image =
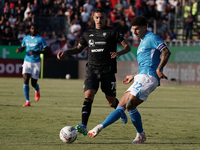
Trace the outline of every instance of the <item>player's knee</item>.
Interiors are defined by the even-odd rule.
[[[135,106],[133,104],[133,100],[129,99],[128,99],[126,103],[127,112],[128,111],[129,111],[135,108]]]
[[[29,78],[26,76],[23,77],[24,80],[24,84],[29,84]]]
[[[36,87],[36,85],[37,83],[35,82],[31,82],[32,87]]]

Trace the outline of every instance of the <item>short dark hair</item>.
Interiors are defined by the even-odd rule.
[[[33,26],[38,29],[38,25],[34,23],[32,23],[31,26]]]
[[[147,21],[145,17],[143,16],[138,16],[134,17],[131,21],[131,26],[147,26]]]
[[[95,12],[106,13],[106,10],[102,7],[96,7],[94,10],[94,14]]]

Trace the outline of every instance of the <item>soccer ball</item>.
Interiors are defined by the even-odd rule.
[[[71,76],[70,74],[66,74],[65,78],[68,80],[72,77]]]
[[[75,128],[71,126],[67,126],[63,127],[60,131],[60,132],[59,136],[61,140],[65,143],[72,143],[76,140],[77,136],[77,132]]]

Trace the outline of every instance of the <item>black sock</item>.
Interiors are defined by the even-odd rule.
[[[87,124],[91,111],[91,109],[93,101],[91,99],[87,98],[85,98],[85,100],[83,104],[82,111],[82,125],[83,123],[86,127],[87,125]]]

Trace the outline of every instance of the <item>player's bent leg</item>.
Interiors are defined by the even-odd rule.
[[[121,106],[119,106],[115,109],[119,109],[123,110],[122,112],[121,110],[121,115],[120,119],[122,122],[122,123],[126,124],[127,122],[127,117],[125,113],[124,110],[125,112],[125,108]]]
[[[119,108],[117,109],[122,109],[123,111],[121,111],[121,115],[120,119],[122,122],[122,123],[126,124],[127,122],[127,117],[125,113],[124,110],[125,112],[125,108],[121,106],[117,105],[119,104],[119,102],[117,98],[106,95],[106,97],[107,101],[110,106],[115,108],[115,109]]]
[[[102,132],[103,126],[104,125],[100,124],[98,125],[88,132],[88,135],[92,138],[96,137],[100,132],[101,130]]]
[[[40,90],[38,82],[37,84],[37,79],[31,78],[31,83],[33,88],[34,86],[35,92],[35,100],[38,101],[39,101],[40,97]]]

